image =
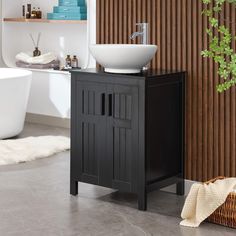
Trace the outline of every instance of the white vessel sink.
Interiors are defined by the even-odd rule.
[[[90,51],[94,58],[100,65],[104,67],[105,72],[114,73],[123,73],[127,74],[134,73],[140,73],[143,67],[147,65],[151,60],[154,56],[157,50],[157,45],[129,44],[97,44],[93,45],[90,45]]]

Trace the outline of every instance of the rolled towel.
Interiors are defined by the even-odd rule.
[[[25,68],[40,69],[50,69],[59,68],[60,66],[60,61],[58,60],[54,61],[53,61],[47,64],[31,64],[20,61],[16,61],[16,66],[18,67]]]
[[[16,59],[17,61],[21,61],[29,64],[47,64],[57,59],[57,58],[54,54],[50,52],[42,55],[41,56],[33,57],[31,56],[27,53],[22,52],[16,55]]]

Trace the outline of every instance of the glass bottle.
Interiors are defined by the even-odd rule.
[[[37,48],[39,47],[35,47],[35,50],[33,52],[33,56],[36,57],[41,55],[41,51]]]
[[[66,61],[65,66],[66,67],[71,67],[71,63],[72,63],[70,55],[67,55],[67,57],[65,61]]]
[[[37,12],[35,7],[34,7],[31,13],[31,18],[37,18]]]
[[[74,55],[71,63],[71,67],[74,68],[78,68],[78,60],[76,56],[77,55]]]
[[[27,10],[26,17],[28,20],[31,16],[31,4],[27,4]]]
[[[38,6],[38,10],[36,12],[36,18],[41,19],[42,17],[42,12]]]
[[[24,19],[26,17],[25,6],[24,4],[22,7],[22,15]]]

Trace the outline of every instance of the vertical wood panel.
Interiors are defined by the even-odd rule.
[[[188,75],[190,76],[186,82],[187,86],[186,88],[187,90],[187,140],[186,147],[188,150],[188,157],[186,161],[187,161],[188,165],[187,167],[190,172],[189,177],[191,179],[196,179],[196,171],[197,165],[196,160],[197,158],[194,152],[193,147],[194,145],[193,140],[193,136],[197,134],[193,134],[192,115],[192,109],[193,111],[192,102],[192,79],[193,73]],[[187,59],[186,68],[183,69],[185,69],[189,72],[190,71],[192,71],[192,60],[193,56],[192,52],[193,47],[192,42],[193,35],[192,34],[192,1],[187,0],[186,2],[187,16],[186,28],[187,32],[187,40],[186,45]],[[188,139],[191,139],[191,145],[189,145],[189,143]],[[190,129],[188,128],[191,127]]]
[[[191,68],[189,68],[193,71],[192,74],[192,83],[191,87],[192,91],[192,105],[191,103],[192,109],[192,119],[191,117],[192,123],[192,154],[194,158],[195,167],[193,173],[193,179],[198,179],[199,175],[199,168],[197,168],[198,164],[198,139],[197,141],[198,134],[198,130],[197,123],[198,125],[197,119],[198,103],[197,90],[198,82],[199,81],[194,78],[198,78],[197,61],[198,50],[197,49],[197,37],[198,33],[196,29],[197,29],[197,20],[196,22],[197,16],[197,1],[192,1],[191,7],[192,11],[188,12],[191,14],[190,17],[192,21],[192,29],[191,33],[192,37],[192,41],[190,42],[192,50],[191,58]]]
[[[226,176],[229,176],[230,174],[230,91],[227,91],[225,94],[225,104],[229,104],[226,106],[225,107],[225,122],[224,126],[225,136],[225,167],[224,172]],[[230,7],[229,3],[226,3],[225,16],[226,16],[230,18],[231,16],[230,11]],[[226,22],[227,27],[230,27],[229,21]]]
[[[114,0],[114,37],[113,41],[114,43],[118,43],[119,38],[118,37],[118,24],[119,20],[118,13],[118,1],[116,0]],[[105,34],[106,32],[101,31],[100,34]],[[101,7],[101,11],[103,10]],[[97,2],[99,2],[98,0]],[[102,40],[101,42],[103,42]],[[98,20],[99,22],[99,19]]]
[[[166,46],[167,62],[167,67],[165,68],[170,69],[171,67],[171,52],[172,48],[171,47],[171,43],[173,40],[171,38],[171,32],[172,34],[171,25],[172,22],[171,21],[172,16],[171,15],[171,9],[172,3],[171,5],[171,0],[166,0],[166,10],[167,14],[166,17],[167,21],[166,36],[167,45]]]
[[[187,70],[188,76],[186,83],[186,138],[185,142],[186,150],[186,178],[201,181],[220,175],[236,176],[236,122],[235,118],[236,112],[236,97],[235,88],[233,88],[225,94],[218,94],[216,90],[216,85],[220,79],[217,73],[217,67],[212,60],[202,58],[200,54],[202,49],[207,47],[209,40],[204,30],[208,25],[206,17],[201,14],[203,7],[201,0],[97,0],[97,43],[140,43],[139,39],[132,41],[129,38],[132,32],[137,31],[136,23],[141,22],[148,22],[150,25],[150,43],[157,44],[159,48],[157,53],[150,65],[153,68]],[[235,8],[226,3],[223,13],[225,18],[235,23],[236,19]],[[235,25],[228,23],[234,35],[236,32]]]
[[[217,75],[217,73],[218,67],[216,66],[214,67],[213,68],[213,79],[214,77],[213,86],[213,114],[214,120],[212,128],[213,128],[213,170],[213,176],[215,176],[219,174],[219,164],[220,166],[219,159],[220,158],[219,151],[219,128],[219,95],[215,88],[217,84],[219,79]],[[211,62],[210,64],[212,69],[212,61],[210,61]],[[205,16],[205,20],[206,22],[206,18]],[[206,69],[207,71],[207,66]]]
[[[203,124],[202,119],[203,115],[202,111],[203,103],[203,91],[202,93],[203,83],[202,79],[203,77],[203,65],[201,53],[200,53],[203,47],[203,41],[202,34],[197,34],[197,57],[198,75],[199,81],[198,79],[198,84],[197,91],[198,99],[197,104],[198,102],[198,108],[197,113],[198,111],[197,120],[197,126],[198,134],[197,138],[198,158],[198,165],[202,168],[199,168],[198,178],[202,176],[203,174]],[[197,27],[198,32],[202,32],[203,26],[203,20],[201,16],[202,2],[198,0],[197,9],[198,9],[197,16],[197,21],[198,29]]]
[[[167,25],[166,27],[167,21],[167,13],[166,15],[167,10],[166,1],[161,1],[161,23],[162,21],[161,28],[161,32],[160,32],[162,44],[159,45],[159,52],[161,57],[160,62],[160,68],[167,68],[166,57],[167,59],[167,52],[166,48],[167,48],[166,44],[167,36]]]
[[[230,138],[231,136],[230,145],[231,149],[230,150],[230,162],[231,166],[230,171],[230,175],[233,175],[235,172],[236,160],[235,155],[236,157],[236,144],[235,146],[236,140],[235,130],[236,128],[236,119],[235,121],[236,113],[236,105],[235,98],[236,100],[235,88],[231,89],[231,99],[230,97],[231,105],[231,114],[230,119],[231,117],[230,124]],[[231,8],[231,21],[234,22],[236,21],[235,10],[234,8]],[[234,36],[236,34],[236,30],[234,25],[231,25],[231,31]],[[235,52],[236,49],[235,44],[232,45]]]
[[[214,85],[213,84],[215,74],[214,73],[213,61],[211,60],[207,60],[208,64],[208,66],[206,68],[208,75],[206,78],[207,85],[206,92],[207,100],[206,105],[206,109],[207,121],[206,119],[207,126],[206,147],[205,146],[206,154],[206,166],[203,166],[204,170],[204,179],[208,179],[211,175],[212,169],[213,168],[212,165],[212,151],[211,153],[213,143],[212,138],[214,134],[213,131],[213,105],[211,101],[213,101],[213,93],[215,89]],[[207,42],[209,43],[209,37]],[[209,23],[208,26],[209,28]]]
[[[109,18],[108,23],[109,21],[108,29],[109,27],[109,33],[110,41],[114,41],[114,0],[110,0],[109,2],[110,2],[108,9],[109,9],[109,13],[106,14],[109,14]]]
[[[220,94],[219,97],[219,174],[222,175],[224,174],[225,154],[224,143],[225,135],[224,131],[225,115],[225,94]],[[221,21],[221,25],[223,22],[224,17],[225,19],[225,9],[224,7],[223,12],[222,18]]]
[[[152,36],[153,38],[152,43],[158,42],[157,43],[158,47],[158,51],[160,51],[161,39],[161,0],[156,0],[158,1],[152,1],[152,21]],[[153,61],[153,63],[152,67],[155,68],[155,67],[160,68],[161,66],[161,54],[159,53],[157,53],[157,55]],[[154,26],[155,24],[154,22],[156,22],[156,27]]]
[[[171,8],[172,12],[171,11],[172,18],[171,16],[172,27],[171,44],[171,57],[172,63],[171,69],[172,67],[175,71],[177,69],[177,65],[176,67],[177,62],[176,58],[177,54],[177,46],[178,44],[177,39],[178,41],[177,34],[177,30],[176,32],[177,24],[176,12],[177,10],[176,1],[174,0],[172,0],[171,4],[172,10]],[[173,40],[174,39],[176,40]]]

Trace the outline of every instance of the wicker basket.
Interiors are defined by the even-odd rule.
[[[233,228],[236,228],[236,193],[232,192],[231,192],[228,196],[224,204],[217,208],[215,212],[210,215],[207,219],[207,221],[213,223],[222,225]],[[207,184],[215,182],[217,180],[221,179],[225,179],[225,177],[219,176],[221,177],[216,177],[216,178],[209,181],[205,182]]]

